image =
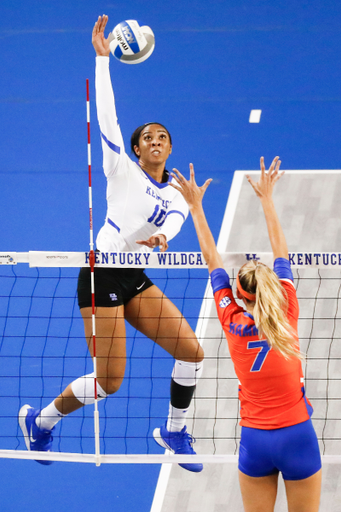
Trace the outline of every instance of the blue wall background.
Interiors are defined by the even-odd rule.
[[[105,181],[102,173],[101,152],[94,97],[94,51],[91,44],[92,27],[99,14],[109,14],[109,29],[124,19],[140,19],[153,28],[157,46],[150,59],[138,66],[126,66],[112,59],[111,70],[121,128],[128,148],[130,135],[137,126],[150,120],[159,120],[169,128],[173,138],[173,151],[168,166],[187,172],[189,162],[194,162],[198,183],[214,178],[205,198],[205,206],[214,237],[218,236],[234,169],[257,169],[261,154],[269,161],[274,155],[280,155],[284,169],[339,169],[339,128],[341,116],[340,88],[341,4],[330,0],[214,0],[210,2],[186,0],[150,4],[137,0],[119,3],[94,0],[2,0],[0,7],[0,115],[1,119],[0,162],[1,251],[55,250],[86,251],[89,245],[87,159],[86,96],[85,81],[90,78],[94,219],[96,233],[105,217]],[[58,463],[46,468],[30,461],[0,460],[0,501],[3,512],[24,507],[29,510],[88,511],[95,509],[123,511],[134,510],[149,512],[159,471],[159,466],[112,466],[96,468],[89,465]],[[199,250],[190,218],[178,237],[171,244],[171,250]],[[262,109],[261,123],[249,124],[250,109]]]

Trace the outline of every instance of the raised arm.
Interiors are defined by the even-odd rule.
[[[193,164],[190,164],[190,179],[188,182],[178,170],[174,169],[172,175],[177,184],[170,183],[170,185],[177,189],[183,196],[187,203],[192,216],[202,253],[207,264],[210,273],[217,268],[223,268],[223,263],[221,257],[217,251],[215,242],[206,219],[202,204],[202,200],[207,188],[212,180],[208,179],[203,186],[198,187],[195,181],[195,177]]]
[[[262,205],[267,225],[269,237],[274,257],[274,259],[279,258],[288,258],[288,249],[285,236],[276,211],[272,196],[274,185],[284,173],[284,172],[279,173],[280,163],[279,157],[275,157],[267,173],[266,171],[264,161],[264,157],[261,157],[260,162],[261,176],[258,182],[254,182],[250,176],[247,176],[247,178],[260,200]]]
[[[109,45],[110,37],[105,38],[104,33],[108,20],[108,16],[104,15],[99,17],[94,26],[92,34],[92,43],[96,53],[96,71],[95,76],[96,98],[97,115],[99,123],[101,134],[103,154],[103,166],[105,174],[108,177],[116,171],[120,159],[125,152],[124,145],[120,128],[117,119],[114,94],[112,86],[109,68],[109,60],[110,50]]]

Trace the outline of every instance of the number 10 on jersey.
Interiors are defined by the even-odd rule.
[[[148,222],[153,224],[157,227],[161,227],[163,225],[165,218],[166,214],[166,210],[162,209],[157,203],[156,205],[153,214],[148,218]]]

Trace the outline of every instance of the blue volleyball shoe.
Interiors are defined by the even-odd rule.
[[[52,435],[52,430],[48,430],[40,429],[36,424],[36,419],[41,410],[35,409],[28,405],[24,405],[19,412],[19,425],[23,433],[27,450],[32,451],[38,451],[51,452],[53,438]],[[36,460],[41,464],[46,465],[50,465],[54,461],[46,460]]]
[[[192,449],[192,444],[194,444],[195,440],[187,431],[186,425],[180,432],[168,432],[167,427],[166,429],[167,421],[164,426],[154,429],[153,436],[155,441],[161,446],[169,450],[175,454],[196,455],[196,452]],[[192,472],[201,472],[203,469],[203,463],[179,463],[180,466],[185,469]]]

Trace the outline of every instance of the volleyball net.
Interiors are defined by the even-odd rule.
[[[84,338],[83,321],[78,309],[76,292],[79,267],[89,264],[89,253],[31,252],[27,253],[0,253],[0,364],[1,368],[0,391],[0,457],[37,459],[35,452],[27,452],[18,422],[18,411],[26,402],[36,408],[43,408],[62,392],[68,384],[80,376],[93,372],[93,364]],[[187,429],[197,440],[195,449],[202,462],[227,462],[236,460],[240,431],[239,422],[238,385],[224,335],[217,318],[206,265],[200,253],[131,253],[96,253],[96,267],[143,267],[150,278],[178,308],[195,331],[205,353],[204,373],[198,384],[188,417]],[[118,392],[98,404],[100,420],[99,442],[100,460],[94,455],[95,439],[93,406],[86,406],[63,419],[55,428],[53,452],[40,454],[39,459],[104,463],[162,463],[170,460],[152,438],[153,429],[164,423],[168,413],[170,378],[174,361],[166,352],[127,324],[127,364],[124,382]],[[341,327],[340,295],[341,291],[341,253],[291,253],[290,257],[300,306],[299,333],[302,351],[307,355],[304,366],[306,392],[314,407],[313,420],[324,459],[330,462],[341,460],[341,420],[340,416],[341,378],[339,367]],[[236,271],[249,259],[258,259],[272,266],[272,253],[224,253],[223,258],[225,267],[231,276],[233,288]],[[172,462],[183,462],[193,456],[172,456]]]

